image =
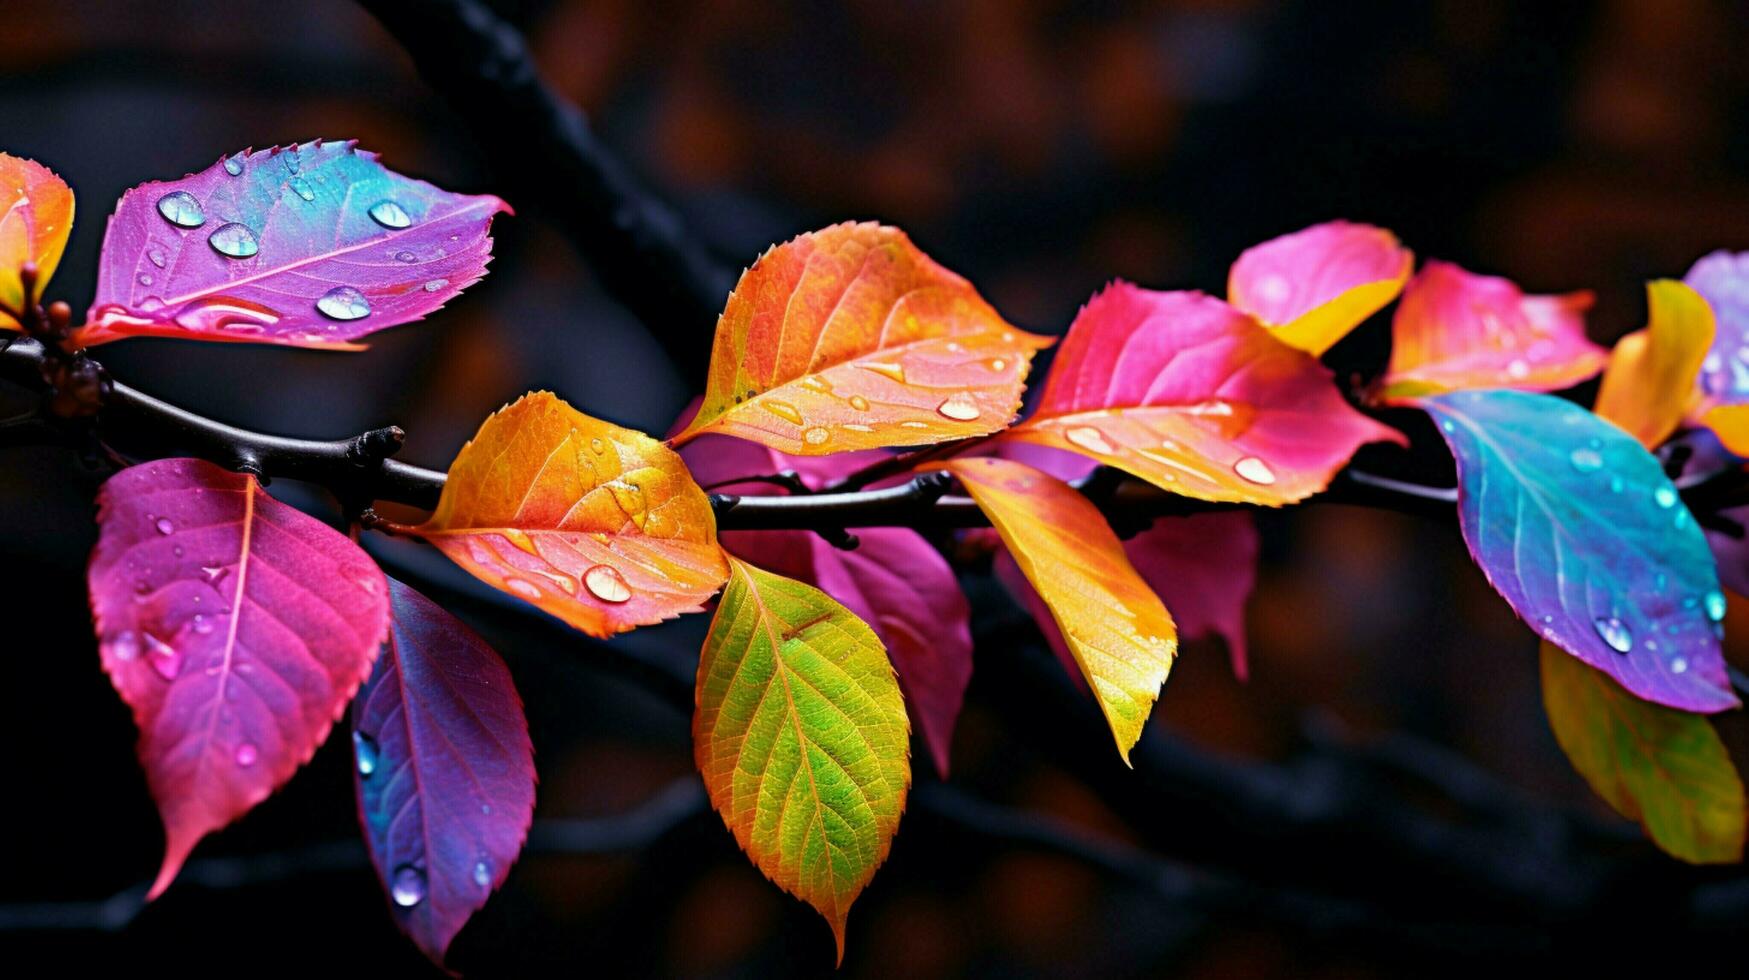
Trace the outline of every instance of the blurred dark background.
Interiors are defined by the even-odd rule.
[[[1591,336],[1604,343],[1644,322],[1643,280],[1680,274],[1706,250],[1749,247],[1749,36],[1742,4],[1671,0],[1590,4],[1458,0],[1367,5],[1193,0],[1136,4],[985,0],[816,3],[527,0],[494,5],[524,31],[553,85],[588,111],[599,134],[736,268],[793,234],[851,217],[896,223],[1026,329],[1060,334],[1081,302],[1111,277],[1221,293],[1227,265],[1246,245],[1335,216],[1389,226],[1420,254],[1510,276],[1532,291],[1597,290]],[[49,294],[85,308],[108,207],[127,186],[203,168],[224,152],[320,137],[358,139],[393,167],[463,191],[504,191],[467,126],[422,83],[394,37],[344,0],[120,3],[60,0],[0,12],[0,148],[50,164],[80,195],[75,236]],[[1308,723],[1368,737],[1402,731],[1450,748],[1537,801],[1600,809],[1560,755],[1541,715],[1534,640],[1470,565],[1453,525],[1376,511],[1316,506],[1262,516],[1266,554],[1249,616],[1253,680],[1234,682],[1218,643],[1189,643],[1155,713],[1154,736],[1254,759],[1285,759],[1304,745]],[[138,339],[102,352],[119,378],[223,420],[281,433],[330,437],[397,422],[410,432],[403,459],[441,468],[487,413],[528,389],[550,387],[590,413],[661,433],[695,390],[640,324],[607,297],[561,231],[514,197],[487,280],[429,322],[380,334],[360,356]],[[63,449],[0,448],[0,574],[6,583],[0,690],[0,904],[98,901],[151,875],[160,856],[160,827],[132,757],[132,723],[99,669],[82,596],[96,474]],[[1186,914],[1154,892],[1068,856],[977,842],[963,829],[913,814],[851,920],[845,976],[1380,976],[1445,972],[1455,962],[1231,915]],[[830,973],[831,934],[815,915],[760,878],[709,814],[683,822],[654,846],[608,856],[529,855],[453,946],[451,964],[473,977],[573,974],[759,977]],[[338,869],[308,866],[228,889],[183,882],[124,929],[101,932],[0,916],[0,974],[38,975],[23,964],[114,965],[189,975],[437,975],[392,926],[377,882],[342,844]],[[524,690],[539,766],[541,819],[624,813],[691,772],[687,716],[619,672],[586,639],[501,608],[434,564],[439,594],[498,645]],[[967,576],[988,634],[954,750],[954,785],[1197,865],[1199,840],[1175,813],[1120,809],[1095,788],[1123,777],[1112,752],[1053,757],[1051,716],[1020,726],[1001,708],[1013,660],[1038,653],[976,568]],[[280,794],[200,848],[196,857],[305,854],[356,835],[347,753],[333,743]],[[1389,325],[1377,317],[1330,356],[1343,377],[1382,364]],[[704,627],[697,618],[615,640],[685,661]],[[1544,952],[1598,957],[1619,937],[1578,922]],[[1370,898],[1395,907],[1454,900],[1432,877]],[[1439,480],[1441,461],[1377,457]]]

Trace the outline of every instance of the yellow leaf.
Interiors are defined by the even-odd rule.
[[[1745,789],[1726,749],[1706,717],[1647,702],[1628,693],[1607,676],[1546,642],[1541,645],[1543,697],[1549,721],[1561,748],[1593,789],[1623,816],[1641,823],[1653,841],[1668,854],[1691,863],[1735,863],[1742,859],[1746,822]]]
[[[691,425],[673,440],[678,444],[706,432],[728,433],[794,455],[822,455],[860,449],[932,443],[989,434],[1005,427],[1017,413],[1031,356],[1052,341],[1012,328],[963,278],[935,263],[897,229],[871,224],[839,224],[772,248],[744,273],[719,319],[703,401]]]
[[[730,556],[730,577],[700,657],[693,732],[695,757],[712,802],[744,850],[773,882],[817,909],[831,923],[842,962],[846,918],[851,904],[886,857],[910,787],[909,726],[897,681],[882,644],[868,625],[817,588],[761,570]]]
[[[36,162],[0,153],[0,305],[14,310],[20,309],[25,299],[19,269],[25,263],[36,263],[38,289],[49,280],[57,267],[70,233],[74,212],[73,192],[58,176]],[[18,329],[18,322],[9,314],[0,309],[0,329]]]
[[[401,530],[423,537],[482,581],[532,603],[584,632],[603,637],[700,609],[727,576],[710,504],[676,453],[646,435],[580,413],[548,391],[529,394],[490,417],[453,462],[437,508],[425,524]]]
[[[1727,405],[1710,408],[1702,417],[1702,423],[1711,428],[1726,449],[1738,456],[1749,456],[1749,405]]]
[[[1177,650],[1177,629],[1168,611],[1127,559],[1120,542],[1096,507],[1077,491],[1061,481],[1016,462],[993,458],[966,458],[933,465],[955,475],[995,527],[1023,573],[1046,603],[1099,703],[1126,763],[1170,669]]]
[[[1612,351],[1594,411],[1634,436],[1649,449],[1658,446],[1673,433],[1696,399],[1696,377],[1714,337],[1714,314],[1705,299],[1690,287],[1675,280],[1657,280],[1647,284],[1649,315],[1647,328],[1622,337]]]

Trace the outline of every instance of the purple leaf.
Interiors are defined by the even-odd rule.
[[[807,531],[723,532],[719,539],[730,552],[770,571],[817,586],[870,625],[883,642],[897,674],[911,715],[940,774],[947,775],[953,731],[973,667],[968,605],[947,560],[917,532],[902,528],[857,528],[858,548],[843,551]],[[704,485],[740,477],[794,470],[815,490],[886,456],[880,450],[811,457],[792,457],[749,441],[707,434],[689,443],[680,452],[697,480]],[[770,493],[773,488],[756,484],[736,484],[723,488],[732,493]]]
[[[1705,538],[1657,459],[1628,434],[1579,407],[1554,396],[1506,390],[1473,390],[1422,399],[1418,404],[1434,417],[1458,464],[1460,528],[1473,555],[1489,580],[1521,617],[1549,641],[1611,676],[1638,697],[1683,710],[1711,713],[1736,706],[1720,647],[1725,601]]]
[[[387,628],[389,608],[385,578],[368,556],[344,535],[265,494],[253,478],[194,459],[166,459],[127,468],[104,483],[98,497],[100,533],[87,576],[103,665],[140,727],[139,756],[166,828],[167,852],[150,897],[163,892],[200,838],[239,817],[282,785],[312,755],[367,674]]]
[[[96,298],[75,341],[88,346],[138,334],[354,350],[357,337],[425,317],[482,276],[490,256],[492,215],[509,209],[498,197],[454,194],[388,170],[352,142],[317,142],[235,154],[178,181],[150,182],[125,193],[111,218],[103,245]]]
[[[1713,342],[1699,372],[1698,383],[1704,393],[1723,405],[1749,401],[1749,253],[1718,251],[1699,259],[1686,274],[1684,282],[1705,297],[1715,316],[1715,330]]]
[[[464,624],[412,588],[390,578],[394,622],[377,667],[354,701],[352,723],[360,822],[397,923],[430,958],[441,965],[452,938],[503,881],[520,852],[532,819],[536,779],[523,707],[508,670],[495,652]]]

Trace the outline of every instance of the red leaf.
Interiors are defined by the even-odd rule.
[[[503,881],[520,852],[532,819],[536,779],[526,721],[511,675],[498,655],[473,631],[411,587],[389,579],[395,621],[371,679],[361,688],[351,711],[360,820],[375,867],[389,897],[397,923],[430,958],[441,965],[452,938]]]
[[[100,534],[87,576],[103,664],[142,731],[137,751],[166,827],[167,853],[149,897],[162,893],[201,837],[232,822],[281,786],[316,749],[368,673],[388,624],[389,607],[384,575],[356,544],[324,524],[266,495],[254,479],[195,459],[166,459],[128,468],[106,482],[98,495]]]

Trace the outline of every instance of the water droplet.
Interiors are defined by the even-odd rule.
[[[1609,487],[1612,493],[1622,493],[1625,488],[1625,481],[1619,476],[1612,476],[1610,480]]]
[[[594,596],[604,602],[617,604],[628,601],[631,596],[631,591],[623,576],[618,570],[606,565],[595,565],[586,570],[583,576],[583,582],[588,591]]]
[[[150,286],[153,284],[154,280],[151,275],[142,273],[137,278],[137,282],[142,286]]]
[[[1727,610],[1727,603],[1726,598],[1721,592],[1714,590],[1707,593],[1703,599],[1707,617],[1714,622],[1722,621],[1725,617]]]
[[[780,418],[797,425],[802,424],[803,417],[798,409],[791,404],[783,401],[769,399],[763,403],[767,411]]]
[[[1507,367],[1507,372],[1510,378],[1517,380],[1521,380],[1527,377],[1530,370],[1528,362],[1523,359],[1515,359],[1510,361]]]
[[[1445,419],[1440,420],[1440,428],[1445,432],[1449,434],[1455,432],[1455,425],[1451,420]]]
[[[491,882],[491,872],[488,864],[484,861],[477,861],[474,866],[472,872],[473,879],[477,886],[484,888],[489,887]]]
[[[830,434],[826,428],[816,426],[806,429],[803,434],[803,440],[806,444],[814,446],[821,445],[828,441]]]
[[[902,384],[906,382],[905,374],[902,366],[896,363],[884,362],[860,362],[856,365],[861,368],[880,375]]]
[[[243,153],[239,152],[225,158],[223,162],[223,168],[228,175],[235,176],[240,176],[244,169],[243,159],[244,157]]]
[[[316,301],[316,309],[325,316],[338,321],[350,321],[363,318],[371,312],[367,298],[358,290],[347,285],[329,290]]]
[[[410,908],[420,903],[426,897],[426,877],[424,873],[411,865],[402,865],[394,873],[391,886],[391,895],[395,903],[404,908]]]
[[[193,195],[185,191],[174,191],[158,199],[157,208],[162,217],[174,225],[185,228],[194,228],[204,224],[206,217],[199,202]]]
[[[605,452],[605,444],[603,440],[597,437],[591,439],[590,445],[591,451],[599,455]]]
[[[298,147],[294,145],[284,149],[280,155],[288,171],[295,174],[301,169],[301,159]]]
[[[376,770],[378,765],[379,753],[378,747],[372,738],[364,733],[355,731],[353,735],[355,762],[358,773],[364,777],[370,777]]]
[[[1097,429],[1090,427],[1083,426],[1069,429],[1065,433],[1065,438],[1070,442],[1084,449],[1094,452],[1108,454],[1112,454],[1116,451],[1104,438],[1102,433]]]
[[[1598,617],[1594,624],[1599,636],[1616,652],[1626,654],[1633,648],[1633,636],[1627,626],[1615,617]]]
[[[406,250],[402,250],[395,253],[394,258],[398,261],[405,263],[412,263],[417,261],[417,255],[411,251]]]
[[[287,186],[305,202],[313,202],[316,196],[313,188],[308,181],[301,177],[293,177]]]
[[[206,577],[209,583],[216,584],[219,580],[225,576],[228,570],[225,566],[215,564],[203,566],[201,570]]]
[[[122,631],[114,636],[108,643],[107,647],[108,651],[115,659],[125,662],[135,659],[140,651],[139,641],[137,635],[131,631]]]
[[[994,358],[987,362],[988,368],[994,372],[1002,372],[1006,370],[1007,366],[1007,360],[1000,358]]]
[[[423,285],[423,290],[427,292],[436,292],[448,286],[449,280],[445,278],[438,278],[426,281]]]
[[[540,599],[541,593],[539,588],[526,580],[515,578],[506,578],[505,583],[506,587],[514,594],[525,599],[532,600]]]
[[[1690,515],[1687,508],[1676,511],[1673,520],[1674,527],[1680,530],[1688,525],[1690,519]]]
[[[971,421],[977,419],[982,413],[975,399],[968,393],[961,391],[952,395],[939,405],[937,411],[942,415],[950,419],[961,421]]]
[[[257,748],[253,743],[243,742],[237,746],[234,756],[237,766],[246,767],[252,766],[258,759],[259,754]]]
[[[1678,496],[1673,487],[1666,485],[1657,488],[1654,492],[1654,499],[1658,507],[1668,509],[1676,504]]]
[[[1270,485],[1276,482],[1276,475],[1266,462],[1256,456],[1247,456],[1235,462],[1234,469],[1237,474],[1247,481],[1261,485]]]
[[[1603,464],[1603,459],[1597,451],[1589,448],[1580,448],[1572,451],[1569,456],[1572,467],[1580,472],[1593,472],[1601,468]]]
[[[215,251],[232,258],[248,258],[258,254],[259,244],[253,232],[241,223],[232,222],[222,225],[209,236],[209,243]]]
[[[171,521],[166,518],[157,518],[154,523],[154,527],[159,535],[169,535],[174,531],[174,527]]]
[[[392,200],[383,200],[371,206],[368,213],[372,219],[382,226],[393,229],[407,228],[412,222],[410,217],[398,203]]]
[[[182,669],[184,657],[180,651],[149,633],[144,633],[144,639],[148,661],[156,673],[167,681],[176,679]]]
[[[154,247],[148,251],[147,256],[150,262],[155,266],[159,268],[164,268],[166,264],[166,257],[164,252],[160,249]]]
[[[194,633],[202,635],[207,635],[212,633],[214,628],[213,624],[204,614],[196,614],[191,619],[191,627]]]
[[[853,395],[847,400],[850,407],[858,411],[867,411],[870,406],[866,398],[860,395]]]

